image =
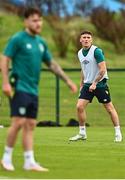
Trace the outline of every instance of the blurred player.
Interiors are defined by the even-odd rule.
[[[11,171],[15,169],[12,162],[12,154],[19,130],[22,129],[22,141],[24,152],[24,169],[26,170],[45,171],[49,170],[39,165],[36,161],[34,156],[33,145],[33,131],[36,125],[36,121],[38,108],[38,87],[41,67],[41,63],[45,63],[49,68],[52,72],[59,76],[68,86],[73,92],[77,92],[77,86],[69,78],[64,72],[58,64],[53,60],[51,55],[44,40],[38,35],[41,31],[42,23],[41,14],[39,10],[35,8],[28,8],[24,14],[24,20],[25,30],[17,33],[10,39],[4,52],[1,63],[2,77],[2,89],[6,96],[8,96],[10,100],[10,107],[11,111],[12,123],[9,129],[4,153],[2,158],[1,163],[4,169]],[[12,63],[12,72],[10,76],[10,82],[8,76],[8,68],[11,61]],[[12,86],[15,89],[15,93],[13,94]]]
[[[103,52],[101,49],[92,44],[92,33],[88,31],[85,31],[81,33],[80,40],[81,45],[82,43],[82,48],[80,49],[78,53],[78,57],[80,62],[82,71],[81,72],[81,76],[80,93],[79,98],[77,104],[77,113],[79,121],[79,134],[69,139],[71,141],[83,140],[87,138],[85,123],[86,119],[86,114],[85,110],[89,102],[90,103],[91,103],[94,96],[98,99],[99,103],[102,103],[106,110],[109,114],[113,123],[115,130],[115,142],[121,142],[122,140],[122,136],[121,134],[118,115],[111,101],[111,99],[109,89],[107,85],[108,76],[107,74],[107,70],[106,66],[105,59]]]

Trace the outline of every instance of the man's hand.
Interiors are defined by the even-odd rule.
[[[89,86],[89,91],[92,92],[96,89],[96,83],[94,81],[90,87]]]
[[[70,80],[68,80],[67,83],[68,87],[70,88],[73,93],[76,93],[78,89],[76,85],[77,84],[75,84]]]
[[[5,95],[9,97],[12,97],[13,94],[11,85],[8,83],[7,84],[3,84],[2,87],[2,89]]]

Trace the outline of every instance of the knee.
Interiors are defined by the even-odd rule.
[[[76,105],[77,112],[81,112],[79,113],[83,112],[83,105],[79,103]]]
[[[112,114],[114,111],[115,110],[114,106],[107,106],[106,109],[109,114]]]
[[[29,121],[31,120],[27,121],[27,128],[30,130],[34,130],[34,129],[36,125],[36,121]]]
[[[14,118],[13,122],[12,122],[11,126],[14,130],[18,130],[22,128],[25,122],[25,120],[21,118]]]
[[[107,111],[110,115],[112,112],[111,108],[107,108]]]

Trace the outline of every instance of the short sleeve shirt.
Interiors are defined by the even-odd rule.
[[[42,61],[43,62],[51,61],[52,57],[52,56],[48,49],[47,45],[43,39],[39,36],[38,35],[34,36],[28,34],[25,30],[14,35],[9,41],[4,51],[4,55],[11,58],[12,60],[12,70],[11,74],[16,74],[17,79],[16,88],[15,86],[16,90],[18,90],[23,91],[28,93],[37,95],[38,93],[38,86],[40,75]]]

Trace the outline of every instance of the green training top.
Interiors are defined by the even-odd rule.
[[[15,78],[16,78],[16,84],[15,88],[17,91],[21,91],[36,95],[38,95],[38,85],[40,76],[41,64],[42,62],[51,61],[52,57],[48,49],[46,44],[43,39],[39,36],[38,35],[34,36],[31,35],[25,31],[23,31],[15,34],[9,41],[7,46],[4,51],[4,55],[11,58],[12,60],[12,69],[11,76]]]
[[[105,61],[104,53],[103,53],[102,49],[98,48],[96,48],[94,52],[94,57],[96,60],[97,64],[103,61]],[[105,87],[106,85],[106,81],[108,80],[104,79],[103,80],[97,83],[97,87]],[[82,50],[83,56],[87,56],[88,52],[89,52],[90,48],[86,49],[84,49]],[[85,83],[84,85],[89,87],[91,84]]]

